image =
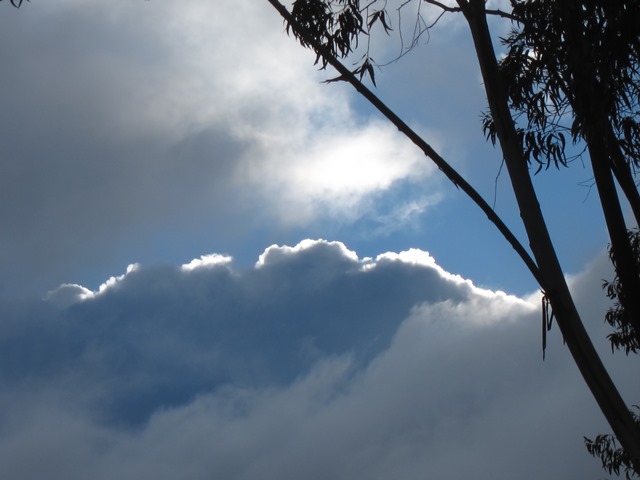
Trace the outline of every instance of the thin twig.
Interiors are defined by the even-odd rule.
[[[510,13],[503,11],[499,9],[485,9],[484,12],[489,15],[493,15],[498,16],[509,19],[516,22],[521,22],[520,18]],[[463,11],[461,7],[452,7],[444,4],[436,0],[424,0],[425,2],[438,7],[447,12],[461,12]]]

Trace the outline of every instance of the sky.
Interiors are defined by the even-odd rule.
[[[323,83],[333,72],[317,70],[313,55],[287,36],[281,19],[265,0],[124,1],[34,0],[17,10],[0,1],[0,267],[0,460],[9,479],[99,479],[241,479],[604,478],[598,462],[587,455],[581,439],[608,430],[554,327],[543,363],[537,286],[512,250],[475,206],[444,178],[414,146],[342,83]],[[498,152],[483,139],[480,117],[486,105],[471,42],[460,17],[446,15],[415,50],[398,61],[398,38],[371,40],[380,64],[391,62],[377,73],[377,93],[474,185],[521,238],[522,230]],[[602,278],[612,278],[605,254],[606,238],[587,166],[576,160],[567,170],[542,172],[534,178],[565,271],[594,342],[630,404],[640,393],[631,364],[638,360],[610,353],[602,320],[607,304],[601,289]],[[496,22],[496,36],[510,26]]]

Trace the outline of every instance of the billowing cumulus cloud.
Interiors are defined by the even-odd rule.
[[[483,479],[598,478],[600,466],[585,454],[580,437],[607,430],[555,329],[551,334],[546,363],[541,361],[538,305],[506,294],[477,288],[470,281],[444,271],[427,252],[413,250],[363,259],[341,243],[307,240],[294,247],[271,245],[251,268],[239,269],[228,256],[210,254],[180,266],[130,266],[124,274],[114,276],[95,291],[67,283],[36,303],[3,305],[0,346],[2,392],[0,398],[0,460],[7,478],[121,479],[228,479],[475,478]],[[603,336],[599,282],[590,282],[595,271],[604,276],[601,264],[593,264],[588,276],[571,279],[578,296],[597,320],[587,318],[597,335]],[[628,368],[619,375],[627,394],[640,394]]]

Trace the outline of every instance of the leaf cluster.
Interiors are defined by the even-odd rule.
[[[12,5],[17,8],[19,8],[22,4],[24,0],[10,0],[11,5]],[[27,2],[31,0],[26,0]],[[1,1],[3,0],[0,0]]]
[[[584,437],[585,444],[588,451],[592,456],[600,458],[603,469],[610,474],[614,474],[618,476],[622,473],[624,473],[626,480],[630,480],[640,478],[640,474],[634,470],[631,460],[624,450],[620,447],[618,447],[615,436],[608,434],[598,434],[594,440]],[[640,415],[633,411],[630,411],[636,423],[640,428]],[[634,406],[637,410],[639,406]]]
[[[574,144],[585,138],[592,126],[586,118],[595,103],[601,105],[615,133],[616,140],[628,163],[635,167],[640,166],[640,3],[634,0],[581,0],[577,2],[560,2],[553,0],[512,1],[514,27],[509,35],[502,40],[509,52],[499,65],[515,116],[524,120],[520,133],[527,159],[537,162],[542,167],[567,165],[565,134],[570,134]],[[485,133],[489,139],[495,140],[494,128],[490,117],[486,115],[484,123]]]
[[[296,0],[293,4],[291,13],[296,22],[316,41],[320,43],[334,58],[344,58],[355,51],[358,47],[361,34],[368,37],[374,25],[380,24],[387,34],[392,30],[388,15],[384,7],[380,9],[373,8],[376,0],[362,7],[359,0]],[[359,75],[361,79],[368,75],[375,86],[375,61],[369,56],[368,48],[358,65],[352,72]],[[306,48],[312,47],[291,25],[287,25],[287,34],[292,31],[297,40]],[[327,60],[317,51],[315,63],[320,63],[323,70],[327,65]],[[342,80],[338,78],[332,80]]]
[[[636,353],[640,352],[640,346],[634,329],[628,317],[628,313],[623,306],[618,300],[621,296],[622,292],[621,284],[617,274],[611,282],[604,281],[603,286],[609,299],[615,302],[613,307],[609,309],[605,316],[605,321],[616,330],[607,336],[611,344],[612,351],[616,349],[620,350],[623,349],[627,355],[631,352]],[[640,268],[640,231],[637,229],[628,232],[630,242],[634,256]],[[611,246],[609,249],[609,256],[615,268],[615,260],[612,254]]]
[[[330,51],[333,56],[343,58],[350,53],[357,47],[359,34],[365,33],[363,28],[364,20],[361,13],[358,0],[339,0],[333,1],[311,0],[298,0],[293,3],[292,14],[293,18],[317,41]],[[294,30],[294,35],[305,46],[310,46]],[[318,57],[317,61],[322,61],[326,67],[326,60]],[[287,26],[287,32],[291,31]]]

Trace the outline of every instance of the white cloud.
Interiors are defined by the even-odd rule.
[[[377,213],[372,215],[372,219],[376,226],[371,229],[371,235],[386,235],[402,229],[407,229],[419,225],[419,218],[429,209],[439,203],[443,199],[443,195],[438,192],[432,195],[422,195],[406,202],[393,205],[388,213]]]
[[[1,380],[6,387],[0,394],[0,461],[11,478],[33,478],[46,472],[50,479],[190,479],[405,478],[472,478],[485,479],[583,478],[600,476],[598,462],[587,456],[580,438],[607,430],[555,329],[551,334],[546,363],[540,359],[539,314],[533,305],[504,293],[478,289],[471,282],[442,270],[427,252],[415,250],[362,259],[339,242],[305,240],[295,247],[275,246],[267,248],[254,268],[238,270],[228,257],[208,255],[192,262],[207,268],[141,266],[109,283],[104,295],[88,296],[85,288],[67,284],[43,304],[6,310],[0,329]],[[599,287],[578,276],[572,282],[585,312],[597,312],[604,302]],[[637,398],[640,392],[624,356],[612,363],[627,394]],[[44,452],[34,462],[33,451]],[[595,333],[603,337],[602,323]]]
[[[58,306],[65,307],[94,296],[94,292],[80,285],[74,284],[62,284],[62,285],[51,291],[45,296],[46,300],[53,303]]]
[[[127,266],[126,273],[118,276],[112,276],[99,286],[98,290],[95,294],[101,294],[107,291],[108,289],[113,288],[120,282],[122,282],[128,274],[134,272],[140,268],[140,265],[136,263],[137,264],[131,264]]]
[[[348,249],[343,243],[335,241],[330,241],[305,239],[293,247],[287,246],[271,245],[260,255],[255,268],[261,268],[276,265],[287,260],[294,261],[296,256],[301,254],[306,251],[311,251],[315,250],[315,256],[321,248],[327,254],[336,259],[345,260],[354,263],[358,262],[358,257],[356,253]]]
[[[409,179],[425,181],[434,171],[430,161],[412,144],[388,125],[376,122],[361,126],[340,125],[339,130],[330,125],[318,132],[300,131],[298,139],[287,138],[286,142],[270,152],[265,152],[266,158],[277,157],[256,167],[260,179],[266,180],[266,189],[278,201],[276,205],[284,214],[286,219],[293,222],[306,221],[316,216],[329,214],[354,219],[363,215],[362,206],[370,206],[366,202],[371,194],[383,192],[401,180]]]
[[[188,263],[182,265],[181,269],[185,271],[191,271],[196,269],[201,268],[215,267],[219,265],[225,265],[229,264],[233,261],[232,257],[226,255],[214,254],[207,254],[209,255],[204,255],[197,259],[193,259]]]

